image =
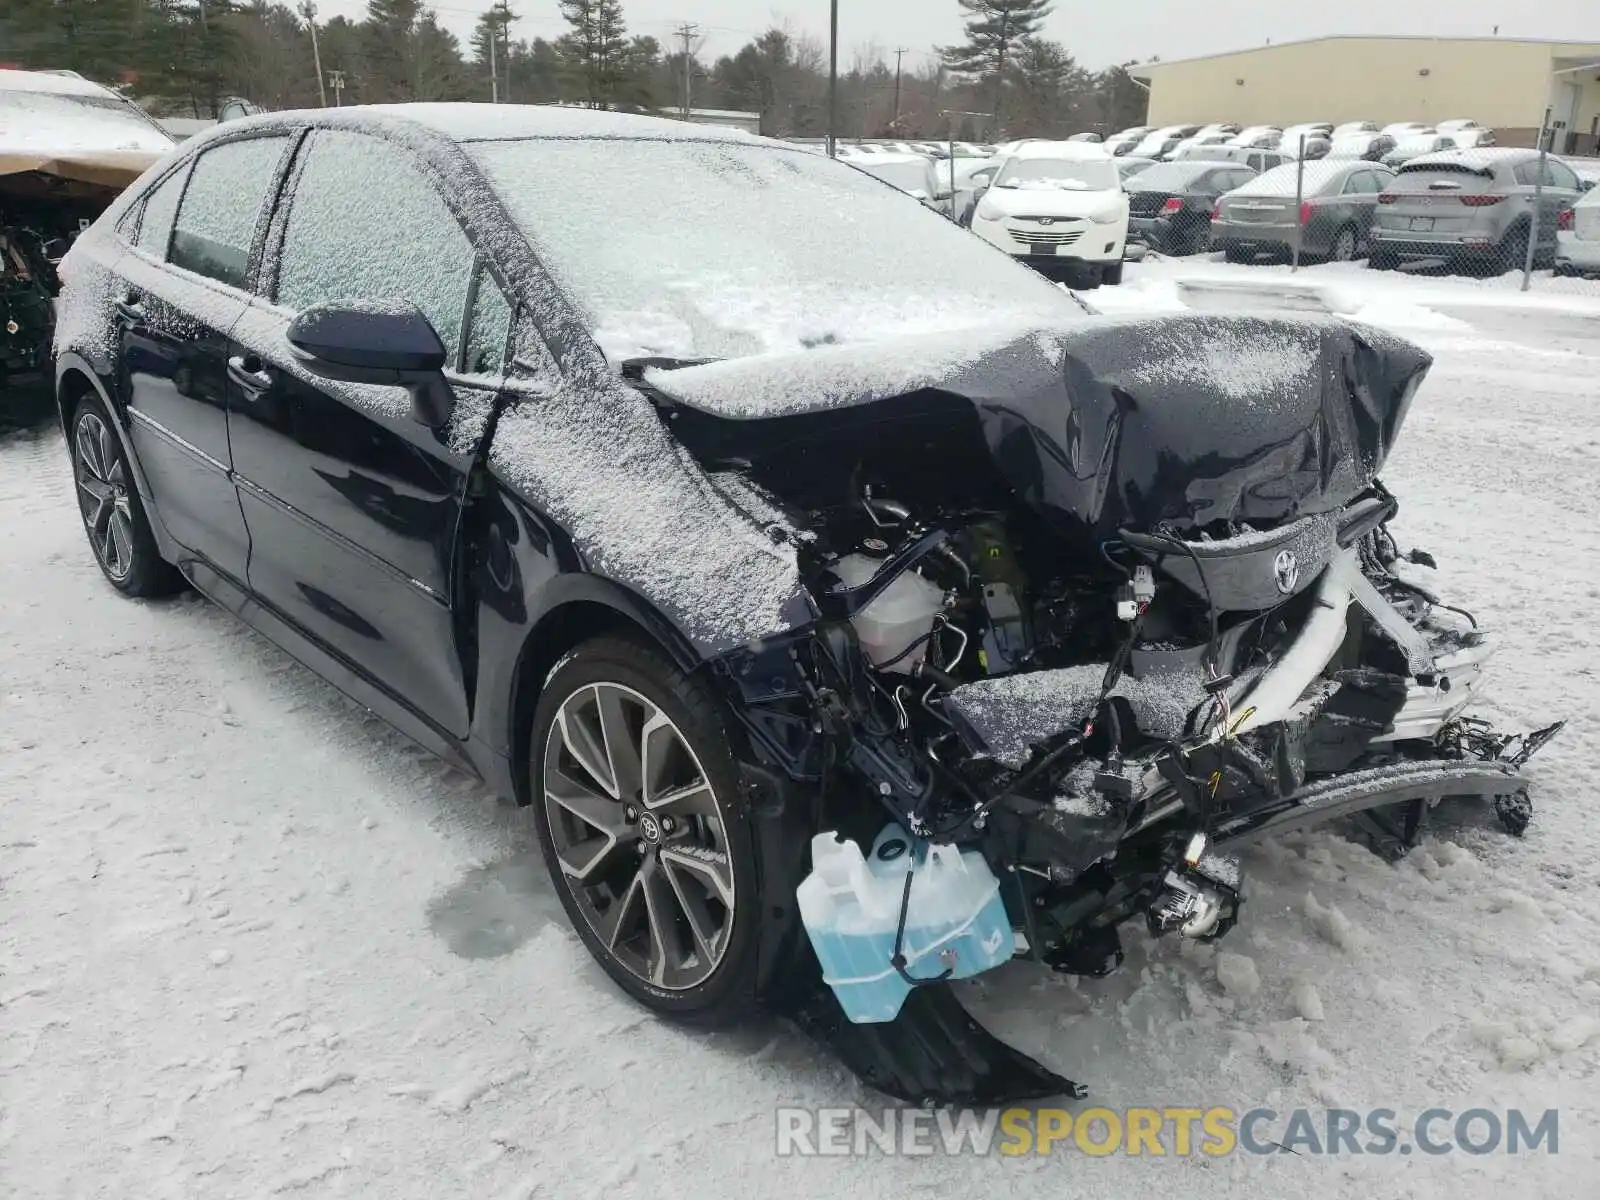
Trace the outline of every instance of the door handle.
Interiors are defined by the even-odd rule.
[[[141,294],[136,291],[130,291],[124,298],[117,303],[117,309],[120,315],[130,321],[142,321],[145,316]]]
[[[247,390],[253,392],[265,391],[275,386],[277,382],[277,374],[263,365],[260,358],[254,354],[239,355],[228,358],[228,373],[231,379]]]

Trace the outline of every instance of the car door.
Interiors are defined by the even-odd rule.
[[[1577,176],[1566,163],[1554,158],[1546,158],[1544,165],[1545,194],[1548,198],[1541,224],[1541,246],[1555,246],[1562,213],[1572,208],[1583,195],[1583,190]]]
[[[169,174],[147,197],[135,242],[117,265],[121,289],[116,297],[130,436],[151,490],[156,511],[165,529],[186,553],[181,563],[192,575],[204,565],[224,574],[238,589],[244,582],[249,540],[232,479],[226,408],[226,361],[229,330],[248,304],[247,276],[267,197],[275,185],[288,138],[282,135],[230,141],[210,147]]]
[[[477,261],[469,239],[429,175],[405,148],[369,134],[319,128],[307,135],[270,232],[273,266],[233,338],[230,419],[234,466],[251,545],[247,579],[256,597],[294,627],[449,737],[465,736],[469,724],[467,690],[456,622],[457,531],[470,466],[493,405],[510,312],[500,287]],[[402,388],[337,383],[308,373],[290,353],[284,334],[297,312],[334,299],[412,302],[428,317],[450,351],[456,408],[449,427],[438,431],[418,423]],[[469,305],[475,313],[472,335],[463,336]]]

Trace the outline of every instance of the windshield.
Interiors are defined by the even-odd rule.
[[[862,170],[905,192],[916,190],[926,192],[930,189],[929,164],[923,161],[882,163],[868,160],[856,164]]]
[[[1119,180],[1113,161],[1109,158],[1074,160],[1042,158],[1012,158],[997,175],[994,186],[1000,188],[1055,188],[1078,191],[1103,191],[1118,188]]]
[[[90,151],[134,150],[165,152],[173,148],[174,141],[129,103],[113,97],[5,90],[0,90],[0,149],[12,151],[40,151],[58,153]]]
[[[931,210],[893,192],[853,167],[802,151],[706,140],[537,140],[466,143],[503,202],[613,361],[634,357],[723,358],[1005,323],[1059,324],[1083,315],[1067,294]]]

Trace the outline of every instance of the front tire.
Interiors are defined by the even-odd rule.
[[[719,704],[700,684],[681,673],[654,650],[624,638],[608,637],[582,644],[559,664],[544,687],[529,731],[529,780],[537,834],[558,895],[585,946],[617,985],[662,1017],[702,1026],[721,1026],[746,1016],[756,1005],[762,908],[756,841]]]
[[[126,455],[106,407],[94,396],[82,400],[72,416],[71,444],[74,479],[85,530],[98,565],[111,585],[127,596],[141,598],[170,595],[182,589],[184,580],[175,568],[161,558]]]

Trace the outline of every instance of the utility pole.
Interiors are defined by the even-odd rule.
[[[489,35],[489,51],[491,74],[491,103],[499,104],[498,71],[496,49],[498,38],[495,28],[495,24],[491,21],[488,31]]]
[[[509,25],[518,18],[511,12],[507,0],[498,0],[491,10],[493,18],[490,31],[491,70],[496,80],[492,92],[499,103],[499,85],[496,58],[503,57],[505,72],[504,102],[511,103],[511,85],[512,53],[509,37]],[[496,43],[504,38],[504,56],[498,56]]]
[[[899,48],[895,50],[896,60],[894,115],[892,125],[896,132],[900,132],[902,105],[902,65],[904,56],[909,52],[907,48]]]
[[[312,0],[304,0],[300,7],[299,12],[306,22],[309,29],[314,60],[314,66],[318,83],[320,104],[324,109],[327,105],[326,90],[321,62],[316,20],[316,7]]]
[[[696,23],[686,22],[676,27],[675,36],[680,39],[683,64],[683,80],[681,117],[686,122],[691,119],[692,106],[693,44],[699,33],[699,27]]]
[[[994,114],[956,110],[945,110],[940,114],[948,118],[948,153],[949,175],[951,192],[949,217],[954,221],[960,215],[955,212],[956,172],[956,163],[955,146],[958,118],[967,117],[983,119],[990,117]]]
[[[831,0],[828,105],[827,153],[831,157],[837,157],[838,109],[838,60],[839,38],[839,0]]]
[[[1008,26],[1009,10],[1004,10],[1001,15],[995,100],[994,107],[994,137],[1000,137],[1003,110],[1006,62],[1009,39],[1009,31]]]

